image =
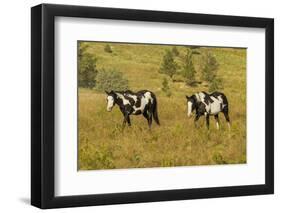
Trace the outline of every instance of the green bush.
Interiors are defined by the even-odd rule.
[[[128,89],[128,80],[122,75],[124,74],[120,72],[115,70],[101,70],[103,71],[99,71],[97,76],[96,79],[96,89],[99,91],[103,91],[120,90],[124,90]]]
[[[217,164],[227,164],[227,163],[224,159],[222,155],[219,153],[214,153],[212,157],[214,162]]]
[[[179,56],[180,53],[179,52],[176,46],[173,46],[172,51],[173,55],[175,56]]]
[[[223,83],[221,78],[216,77],[216,78],[211,81],[209,85],[209,92],[213,92],[220,89],[223,89]]]
[[[104,51],[108,53],[112,53],[113,52],[111,46],[108,44],[106,44],[104,48]]]

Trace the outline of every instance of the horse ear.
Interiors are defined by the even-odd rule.
[[[105,92],[108,96],[109,92],[105,90]]]
[[[189,96],[186,95],[186,99],[189,100]]]

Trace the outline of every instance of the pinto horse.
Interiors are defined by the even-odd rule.
[[[228,101],[226,97],[223,93],[219,92],[214,92],[210,94],[209,94],[205,92],[198,92],[200,93],[196,93],[191,96],[186,96],[187,102],[187,114],[189,118],[194,110],[195,110],[195,118],[194,120],[195,124],[202,115],[205,115],[207,128],[209,129],[209,118],[212,114],[213,115],[216,121],[216,125],[218,130],[219,128],[219,112],[222,112],[228,124],[229,128],[230,128],[229,107]]]
[[[152,122],[152,117],[159,126],[160,124],[157,109],[157,100],[155,95],[153,92],[146,90],[142,90],[135,93],[129,90],[125,90],[127,91],[111,91],[109,92],[105,91],[107,95],[107,111],[111,111],[115,104],[117,104],[124,117],[123,124],[124,125],[128,124],[128,126],[131,126],[130,115],[139,115],[141,114],[147,119],[149,128],[151,128]]]

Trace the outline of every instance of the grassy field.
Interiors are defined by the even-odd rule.
[[[79,146],[78,160],[79,170],[126,168],[161,167],[196,165],[227,164],[246,163],[246,50],[229,48],[208,48],[215,56],[220,65],[218,75],[222,78],[224,87],[221,92],[225,93],[229,100],[230,109],[231,129],[229,130],[222,113],[220,116],[221,130],[216,130],[215,121],[211,116],[210,123],[210,130],[207,131],[204,117],[200,118],[198,129],[194,125],[193,118],[188,119],[186,113],[186,101],[185,96],[201,91],[208,91],[208,87],[204,82],[196,87],[188,87],[182,82],[175,83],[168,78],[172,93],[172,97],[167,97],[161,89],[164,75],[159,73],[159,68],[166,48],[170,50],[171,46],[146,45],[110,44],[114,53],[108,53],[104,51],[105,43],[87,42],[88,47],[87,51],[97,57],[97,66],[99,70],[114,68],[123,73],[129,81],[130,89],[134,91],[145,89],[151,90],[157,95],[158,103],[158,110],[161,127],[153,123],[151,131],[149,131],[146,119],[142,116],[131,116],[132,126],[122,129],[123,117],[117,106],[110,113],[106,111],[106,95],[90,89],[79,88]],[[200,56],[195,56],[194,61],[197,70],[200,60]],[[180,55],[184,54],[185,48],[178,45]],[[196,77],[200,80],[200,71]]]

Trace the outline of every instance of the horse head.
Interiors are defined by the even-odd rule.
[[[106,97],[107,103],[107,111],[110,112],[114,106],[115,105],[117,96],[115,92],[113,91],[107,92],[109,91],[105,91],[106,95],[107,93],[107,99]]]
[[[187,116],[190,117],[192,113],[196,108],[198,104],[197,102],[198,102],[196,97],[195,95],[189,96],[186,95],[187,103]]]

